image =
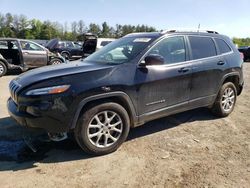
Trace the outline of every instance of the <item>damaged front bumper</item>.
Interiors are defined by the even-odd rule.
[[[11,99],[13,98],[9,98],[7,102],[8,111],[10,116],[14,119],[21,125],[26,127],[43,129],[47,132],[53,133],[57,133],[68,132],[68,124],[65,123],[64,120],[59,120],[49,116],[50,115],[43,115],[45,114],[41,111],[40,115],[36,116],[26,111],[32,111],[29,109],[33,109],[35,108],[36,111],[39,110],[39,106],[33,107],[34,106],[24,106],[20,107]]]

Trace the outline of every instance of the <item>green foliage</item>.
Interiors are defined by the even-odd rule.
[[[239,46],[250,46],[250,38],[233,38],[234,45],[235,44],[237,44]]]
[[[157,30],[153,27],[151,27],[144,25],[139,25],[135,26],[131,25],[123,25],[117,24],[115,27],[109,26],[107,22],[103,22],[101,25],[93,23],[90,23],[87,27],[83,20],[75,21],[69,24],[71,27],[69,31],[67,22],[63,25],[57,22],[45,21],[43,22],[39,20],[35,19],[30,20],[24,15],[13,15],[9,13],[4,15],[0,13],[0,37],[14,37],[26,39],[41,39],[48,40],[54,38],[59,38],[63,40],[83,40],[84,36],[83,35],[84,33],[89,32],[95,34],[99,37],[118,38],[123,36],[129,33],[138,32],[153,32]]]

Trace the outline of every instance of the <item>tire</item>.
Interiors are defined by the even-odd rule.
[[[71,59],[70,58],[70,57],[69,53],[65,52],[61,53],[61,55],[67,60]]]
[[[110,103],[105,103],[101,104],[91,107],[87,110],[79,117],[78,122],[74,131],[75,138],[79,146],[86,152],[90,154],[97,155],[104,155],[116,151],[119,147],[126,139],[128,135],[130,127],[130,121],[129,116],[126,110],[120,105],[116,103],[108,102]]]
[[[62,64],[63,63],[61,59],[55,58],[53,58],[49,63],[49,65],[55,65]]]
[[[219,92],[215,102],[211,110],[213,114],[219,117],[225,117],[229,115],[233,110],[236,102],[237,96],[237,91],[235,85],[231,82],[226,82],[228,83],[224,83]]]
[[[0,62],[0,77],[4,76],[7,72],[7,67],[1,60]]]

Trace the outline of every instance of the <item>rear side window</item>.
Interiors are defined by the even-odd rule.
[[[190,36],[188,37],[190,42],[192,54],[193,59],[198,59],[210,57],[215,56],[217,55],[216,50],[215,44],[214,43],[212,39],[213,38],[207,37],[200,37],[194,36]]]
[[[230,52],[231,50],[231,49],[225,41],[221,39],[217,39],[217,37],[215,40],[219,49],[219,50],[221,54]]]

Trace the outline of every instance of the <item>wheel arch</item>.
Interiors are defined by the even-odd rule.
[[[232,82],[235,86],[237,90],[237,95],[241,95],[240,94],[242,90],[242,87],[240,85],[240,74],[238,72],[235,72],[227,74],[223,77],[223,79],[220,87],[224,84],[228,82]]]
[[[60,54],[62,55],[63,53],[67,53],[69,57],[71,57],[71,53],[69,51],[63,50],[63,52],[62,50]]]
[[[130,98],[126,93],[122,92],[113,92],[111,93],[107,93],[91,96],[84,99],[80,102],[77,108],[73,118],[70,125],[70,129],[74,129],[76,126],[78,119],[82,113],[89,108],[95,105],[110,102],[114,102],[119,104],[123,107],[125,108],[125,109],[128,113],[130,119],[130,123],[131,127],[134,127],[137,123],[138,121],[138,117],[136,113],[136,110]]]
[[[5,64],[6,68],[9,69],[9,65],[8,61],[4,59],[0,59],[1,62]]]

